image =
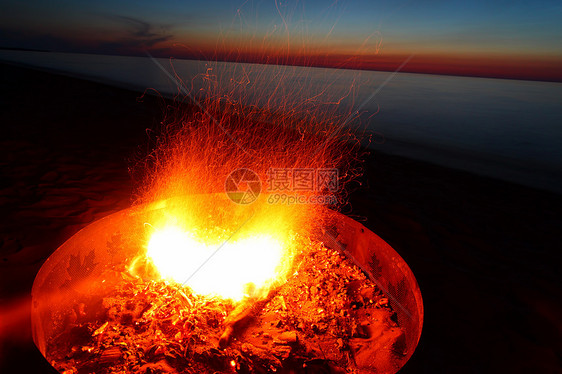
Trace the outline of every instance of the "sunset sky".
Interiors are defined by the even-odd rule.
[[[332,2],[315,0],[295,1],[228,1],[224,0],[188,1],[97,1],[69,0],[29,1],[3,1],[0,31],[0,47],[34,49],[53,51],[129,55],[145,55],[146,51],[161,57],[206,58],[258,62],[283,63],[382,70],[394,70],[409,56],[414,55],[403,71],[562,81],[562,3],[558,1],[456,1],[452,0],[402,1],[353,0]]]

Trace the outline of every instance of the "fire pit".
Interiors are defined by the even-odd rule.
[[[73,236],[54,252],[38,273],[32,289],[32,324],[35,344],[50,363],[61,373],[217,373],[280,373],[317,372],[396,373],[414,353],[422,331],[423,309],[421,294],[414,276],[404,260],[383,240],[357,222],[341,214],[325,209],[325,219],[312,231],[295,235],[280,242],[266,236],[243,241],[236,231],[221,234],[228,239],[211,249],[198,262],[182,257],[181,253],[170,253],[167,263],[161,256],[180,242],[184,249],[197,247],[189,237],[170,229],[154,231],[153,223],[162,219],[178,201],[174,199],[148,205],[141,205],[115,213],[89,225]],[[244,213],[251,207],[232,204],[233,214],[217,218],[222,212],[210,212],[211,219],[217,227],[196,228],[201,236],[201,230],[221,231],[222,219],[239,220],[242,227],[246,221]],[[190,198],[191,203],[227,199],[226,195],[208,194]]]

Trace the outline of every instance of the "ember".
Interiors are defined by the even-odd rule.
[[[180,284],[163,281],[149,281],[123,274],[125,280],[99,302],[93,302],[75,322],[48,343],[51,363],[60,371],[66,373],[120,373],[124,372],[211,373],[232,369],[237,372],[258,373],[271,372],[288,373],[315,367],[326,370],[352,372],[369,367],[372,361],[391,362],[394,355],[401,356],[399,340],[404,338],[393,312],[382,292],[355,266],[341,254],[318,243],[301,241],[305,249],[296,257],[293,273],[285,283],[272,291],[265,299],[247,299],[241,304],[227,299],[197,294]]]

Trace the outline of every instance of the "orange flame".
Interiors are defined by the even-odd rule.
[[[275,280],[285,275],[289,269],[286,265],[290,256],[285,243],[270,236],[262,235],[257,235],[235,241],[229,241],[213,246],[175,227],[168,227],[153,234],[148,245],[147,254],[156,266],[161,276],[189,286],[195,293],[203,295],[218,296],[235,300],[240,300],[246,297],[255,297],[262,294]]]
[[[139,203],[165,201],[165,214],[157,214],[149,223],[152,230],[149,234],[146,255],[156,267],[161,277],[185,284],[197,293],[239,300],[245,296],[263,296],[277,282],[283,281],[289,273],[294,252],[299,249],[294,240],[295,233],[305,237],[323,221],[323,212],[319,204],[294,204],[268,199],[273,193],[269,173],[271,169],[339,169],[340,186],[353,178],[357,172],[348,166],[358,144],[348,128],[339,128],[348,118],[349,112],[338,110],[344,100],[352,98],[352,87],[341,98],[327,97],[328,87],[309,88],[292,84],[298,71],[290,67],[279,67],[279,74],[264,78],[258,66],[236,65],[233,71],[219,71],[220,64],[209,68],[206,74],[198,77],[184,87],[204,87],[199,92],[169,106],[161,133],[155,140],[155,147],[141,167],[142,175],[139,191]],[[244,167],[254,172],[262,183],[261,194],[251,204],[239,205],[225,197],[225,181],[231,172]],[[291,195],[304,198],[298,201],[318,201],[311,198],[327,195],[325,190],[290,190]],[[214,194],[212,200],[200,196]],[[342,189],[335,195],[342,197]]]

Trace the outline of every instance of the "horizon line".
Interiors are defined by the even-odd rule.
[[[394,62],[386,62],[387,66],[381,66],[375,67],[373,62],[358,61],[355,66],[348,62],[330,62],[320,61],[314,62],[305,59],[313,58],[316,56],[295,56],[282,59],[277,58],[273,62],[267,59],[263,60],[249,54],[236,58],[232,58],[215,54],[214,58],[207,58],[201,54],[185,55],[177,57],[170,55],[164,56],[162,52],[153,52],[152,55],[158,58],[219,62],[230,63],[238,63],[262,65],[292,66],[299,67],[354,70],[362,71],[383,72],[391,72],[395,71]],[[424,69],[406,65],[401,69],[400,73],[404,73],[428,75],[462,77],[473,78],[496,79],[528,81],[558,83],[562,83],[562,69],[552,76],[545,75],[538,72],[534,74],[530,73],[522,74],[507,73],[501,74],[488,73],[462,72],[460,67],[449,66],[450,71],[440,71],[435,69],[435,64],[433,69],[428,68]],[[40,52],[47,53],[58,53],[81,54],[99,55],[103,56],[136,57],[148,58],[145,53],[133,53],[129,54],[106,52],[76,51],[61,51],[42,49],[11,47],[0,46],[0,51]],[[1,61],[4,63],[9,61]]]

